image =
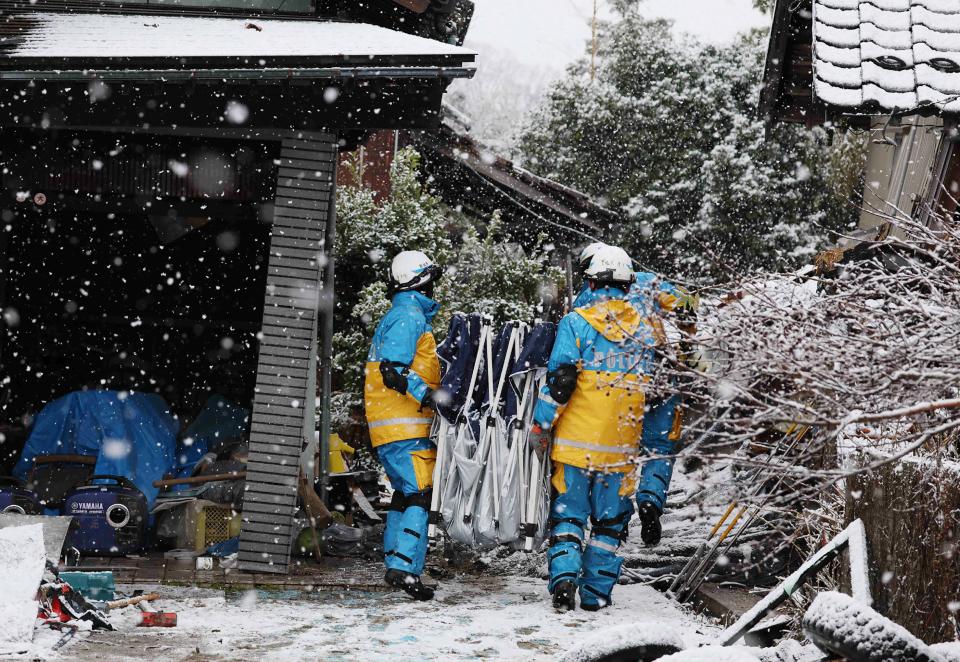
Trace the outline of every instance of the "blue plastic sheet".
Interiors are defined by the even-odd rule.
[[[178,477],[191,476],[196,464],[209,450],[224,441],[242,436],[246,433],[250,411],[234,404],[223,396],[215,394],[209,397],[203,408],[185,432],[181,444],[177,450],[177,467],[175,472]],[[175,486],[174,491],[191,488],[191,486]]]
[[[128,477],[145,496],[151,509],[159,490],[153,486],[153,481],[160,479],[174,468],[179,424],[160,395],[111,391],[77,391],[51,402],[40,412],[14,471],[16,478],[26,479],[37,456],[71,454],[97,457],[94,474]]]
[[[239,552],[239,536],[235,536],[224,541],[210,545],[206,550],[204,554],[220,558],[229,556]]]

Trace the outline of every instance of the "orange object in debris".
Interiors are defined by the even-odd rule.
[[[176,627],[177,623],[177,614],[174,612],[143,612],[141,621],[137,627]]]

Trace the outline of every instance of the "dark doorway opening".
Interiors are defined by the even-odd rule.
[[[6,331],[0,337],[0,417],[5,441],[0,446],[0,476],[16,461],[33,416],[48,402],[80,389],[134,390],[160,394],[181,421],[181,431],[214,390],[250,409],[255,385],[258,339],[262,318],[276,170],[277,143],[202,138],[192,138],[88,132],[20,132],[7,132],[0,154],[2,185],[0,192],[0,295]]]

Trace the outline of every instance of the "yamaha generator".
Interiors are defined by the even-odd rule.
[[[7,477],[0,477],[0,514],[25,514],[34,515],[43,514],[37,494],[25,488],[23,483],[15,478]]]
[[[145,546],[149,512],[146,498],[128,479],[117,476],[94,475],[90,477],[88,483],[72,490],[64,501],[63,515],[73,517],[64,548],[74,548],[82,554],[102,556],[114,556],[140,553]]]

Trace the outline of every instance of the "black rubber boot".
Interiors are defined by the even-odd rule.
[[[553,607],[560,611],[571,611],[576,609],[576,585],[570,581],[564,581],[556,585],[552,593],[553,597]]]
[[[656,545],[660,542],[662,535],[662,528],[660,522],[661,511],[652,503],[647,501],[640,501],[638,504],[638,512],[641,524],[641,538],[645,545],[652,546]]]
[[[406,572],[394,569],[391,569],[386,572],[385,579],[386,583],[394,587],[401,589],[417,601],[427,601],[433,599],[434,595],[434,589],[423,584],[420,577]]]

